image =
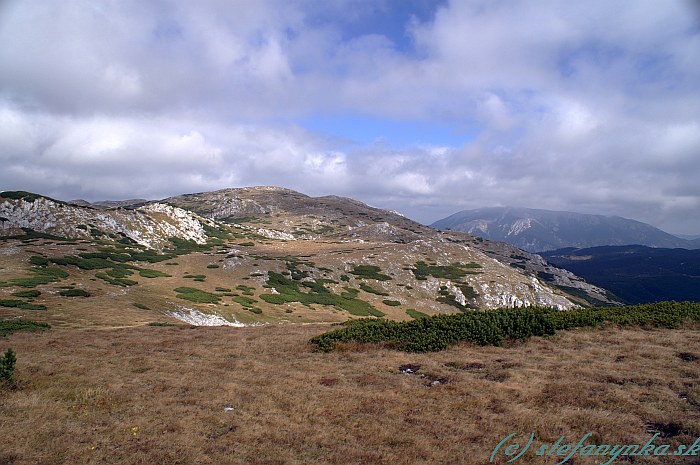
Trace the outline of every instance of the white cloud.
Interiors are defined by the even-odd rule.
[[[139,75],[136,71],[127,69],[120,66],[111,64],[113,65],[108,65],[104,75],[104,83],[107,88],[107,90],[113,92],[122,97],[127,97],[136,96],[142,91],[141,79]]]
[[[681,232],[700,232],[697,216],[700,139],[700,34],[688,2],[590,0],[586,2],[471,0],[441,4],[431,20],[404,25],[416,51],[404,51],[390,35],[357,33],[368,11],[390,11],[393,3],[280,1],[230,2],[215,0],[196,2],[95,2],[84,0],[22,2],[10,0],[0,4],[0,186],[39,191],[62,198],[155,197],[236,185],[279,184],[309,193],[349,195],[406,212],[428,222],[460,208],[510,204],[616,214],[659,223]],[[296,119],[346,114],[448,125],[465,137],[463,146],[451,146],[438,139],[430,146],[411,147],[388,139],[374,145],[342,145],[294,126]]]

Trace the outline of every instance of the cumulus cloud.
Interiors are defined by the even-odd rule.
[[[700,158],[700,35],[697,11],[690,2],[592,0],[585,2],[472,0],[435,3],[427,16],[422,2],[406,2],[401,8],[421,7],[421,15],[398,14],[395,3],[348,0],[325,2],[263,0],[254,2],[206,0],[199,2],[96,2],[84,0],[26,2],[6,0],[0,8],[0,188],[33,190],[61,198],[149,198],[242,185],[277,184],[314,194],[345,194],[429,222],[460,209],[496,205],[517,205],[621,215],[647,221],[675,232],[700,232]],[[465,144],[434,140],[411,144],[390,135],[374,142],[348,141],[348,134],[315,132],[303,128],[303,120],[326,115],[442,125],[461,137]],[[387,22],[384,28],[366,26],[379,18]]]

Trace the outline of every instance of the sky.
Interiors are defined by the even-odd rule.
[[[420,222],[429,223],[460,210],[493,206],[517,206],[622,216],[647,222],[672,233],[700,234],[700,2],[688,0],[527,0],[199,0],[195,2],[160,0],[0,0],[0,190],[28,190],[64,200],[157,199],[179,194],[256,185],[277,185],[315,196],[331,194],[352,197],[379,208],[395,209]]]

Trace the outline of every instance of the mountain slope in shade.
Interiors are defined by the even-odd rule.
[[[631,246],[610,246],[580,249],[570,248],[541,253],[542,257],[555,266],[566,269],[592,283],[607,289],[628,303],[635,304],[669,300],[684,301],[700,301],[700,250],[656,248],[633,245]]]
[[[537,252],[570,247],[580,248],[611,245],[627,245],[636,244],[654,247],[697,249],[700,243],[679,238],[645,223],[620,217],[584,214],[569,212],[522,208],[497,207],[462,211],[435,222],[431,226],[437,229],[461,231],[489,240],[506,242],[528,251]]]

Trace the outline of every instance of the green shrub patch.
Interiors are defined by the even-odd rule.
[[[34,230],[30,228],[21,228],[24,233],[10,236],[0,236],[0,240],[4,241],[9,240],[21,240],[23,244],[27,244],[42,239],[65,242],[63,243],[70,244],[69,239],[52,235],[51,234],[43,233]]]
[[[363,278],[370,279],[374,279],[380,281],[387,281],[392,279],[391,277],[382,273],[380,267],[373,265],[356,265],[350,273]]]
[[[105,273],[96,273],[94,277],[101,279],[106,282],[110,284],[117,286],[124,287],[132,286],[138,284],[137,281],[121,278],[114,278]]]
[[[65,266],[72,265],[84,270],[95,270],[99,269],[112,268],[118,265],[111,261],[100,256],[91,256],[87,258],[83,255],[91,255],[89,254],[79,254],[82,256],[68,256],[61,258],[56,258],[50,259],[54,264]]]
[[[330,351],[339,342],[383,343],[404,351],[417,352],[440,351],[457,342],[466,341],[479,345],[501,345],[505,339],[523,339],[533,336],[553,335],[556,330],[595,326],[606,322],[623,326],[644,326],[674,328],[687,320],[700,321],[700,302],[661,302],[652,304],[624,307],[602,307],[564,311],[547,308],[505,309],[487,312],[470,310],[454,315],[441,315],[404,322],[369,319],[353,320],[344,324],[344,328],[334,330],[315,337],[310,340],[317,350]]]
[[[39,285],[43,285],[58,281],[66,278],[70,275],[60,268],[44,267],[30,269],[30,272],[34,274],[34,276],[27,278],[15,278],[10,280],[11,283],[18,286],[28,288],[33,288]]]
[[[8,348],[4,355],[0,355],[0,381],[6,382],[10,382],[12,378],[14,372],[16,361],[16,356],[12,348]]]
[[[279,294],[262,294],[258,297],[267,302],[274,304],[281,304],[291,302],[299,302],[305,305],[315,304],[333,306],[357,316],[384,316],[384,314],[376,309],[369,303],[355,297],[360,292],[354,289],[346,288],[346,292],[338,295],[326,289],[323,282],[313,281],[298,282],[288,278],[282,274],[270,271],[267,284],[276,290]]]
[[[117,267],[106,271],[106,274],[114,278],[125,278],[125,277],[133,275],[133,271],[130,270],[126,268],[121,267]]]
[[[254,294],[254,287],[247,286],[241,284],[236,287],[236,289],[242,291],[244,295],[249,296],[253,296]]]
[[[462,283],[463,284],[458,284],[457,286],[460,290],[466,299],[473,299],[477,297],[479,295],[471,285]]]
[[[37,297],[42,294],[41,293],[41,292],[37,290],[31,289],[33,290],[21,291],[14,292],[10,295],[17,297],[24,298],[29,298],[29,299]]]
[[[233,296],[232,299],[234,302],[238,303],[245,308],[251,308],[255,306],[253,304],[257,303],[257,300],[248,297],[240,296]]]
[[[422,312],[418,311],[414,309],[407,309],[406,311],[407,315],[414,319],[423,318],[427,318],[430,316]]]
[[[80,289],[66,289],[68,290],[63,290],[58,293],[62,296],[71,297],[89,297],[90,293],[84,290]]]
[[[0,300],[0,306],[4,307],[17,308],[27,310],[46,310],[46,306],[38,304],[32,304],[22,300],[6,299],[2,299],[4,300]]]
[[[389,294],[385,292],[376,289],[362,282],[359,286],[361,290],[370,293],[382,296],[389,296]]]
[[[200,280],[206,279],[206,275],[195,275],[185,274],[182,278],[193,279],[197,280],[202,279]]]
[[[151,278],[166,277],[170,277],[172,276],[168,274],[157,270],[147,269],[141,269],[138,274],[142,277]]]
[[[0,337],[3,337],[17,331],[24,331],[41,330],[45,329],[50,328],[50,325],[43,323],[39,323],[27,320],[0,320]]]
[[[40,256],[31,256],[30,258],[30,262],[32,265],[39,266],[46,266],[49,264],[49,260],[47,258]]]
[[[465,264],[459,263],[454,263],[450,265],[443,265],[429,264],[423,261],[418,261],[411,270],[417,280],[426,280],[428,276],[456,281],[459,280],[468,274],[474,274],[475,272],[469,270],[481,268],[479,264],[474,262]]]
[[[175,289],[178,298],[198,303],[212,303],[216,304],[220,302],[220,297],[215,294],[210,293],[205,291],[194,288],[188,287],[180,287]]]
[[[68,256],[60,258],[53,258],[49,260],[57,265],[66,266],[75,266],[84,270],[107,270],[104,272],[96,273],[96,277],[105,281],[110,284],[122,287],[132,286],[139,282],[124,278],[133,274],[137,270],[140,276],[148,278],[167,277],[171,275],[155,270],[142,268],[125,262],[138,259],[153,262],[158,260],[146,260],[153,257],[152,251],[140,252],[132,252],[129,254],[118,252],[112,252],[117,249],[104,247],[100,252],[90,253],[82,253],[77,256]]]

